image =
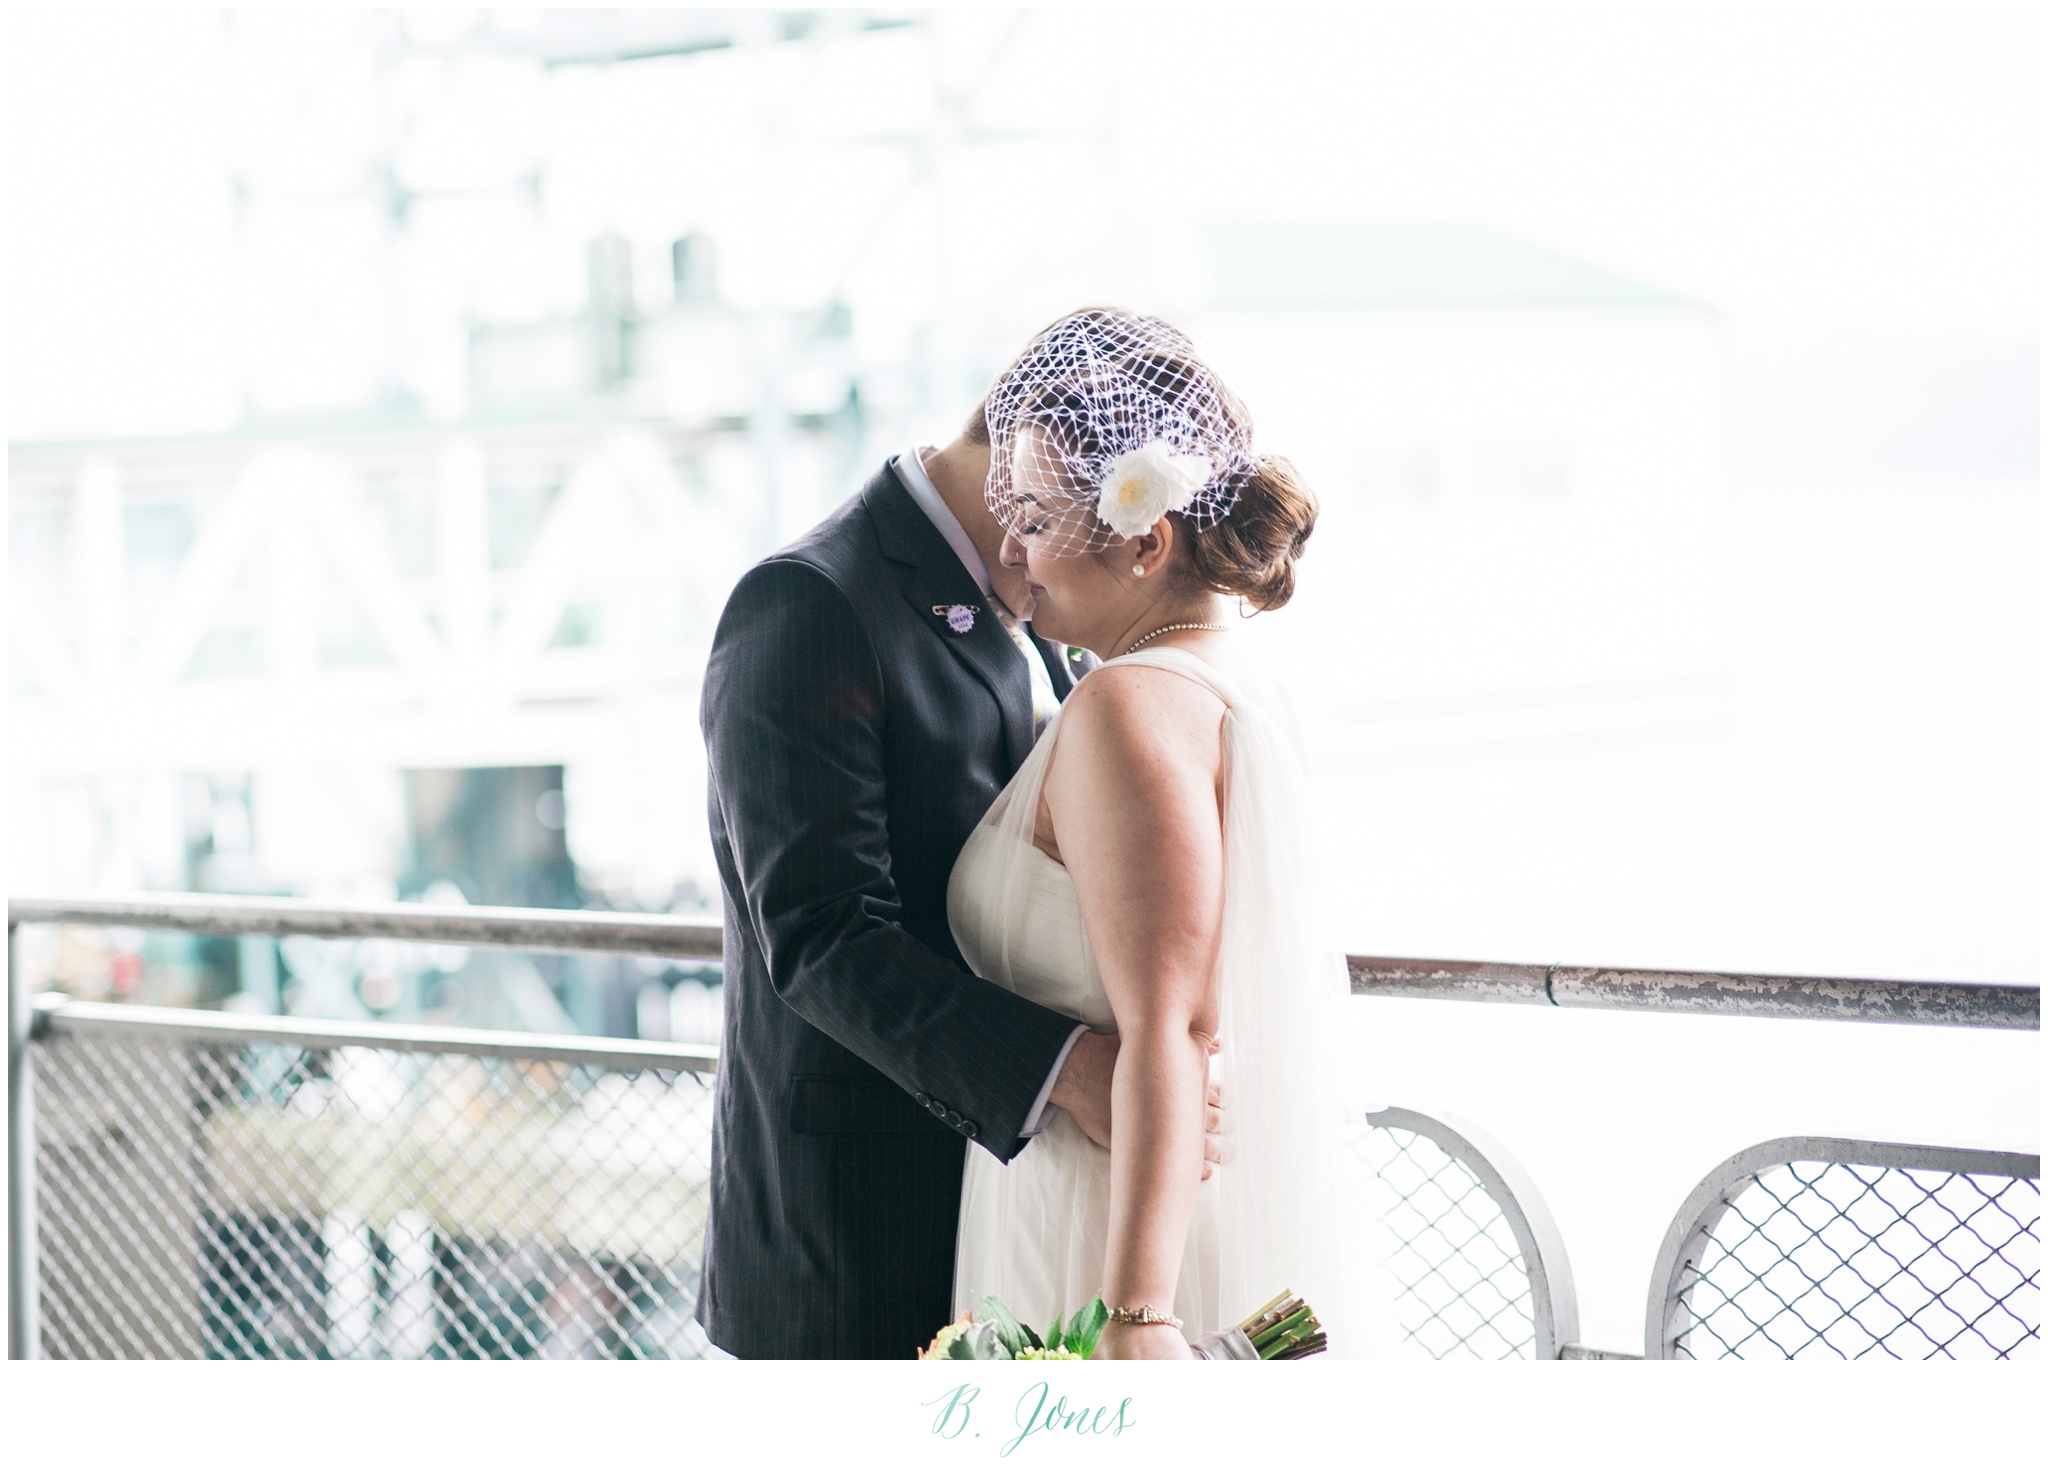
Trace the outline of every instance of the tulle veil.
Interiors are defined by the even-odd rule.
[[[1202,683],[1224,700],[1224,898],[1218,977],[1222,1050],[1211,1065],[1225,1086],[1231,1128],[1227,1163],[1205,1184],[1201,1208],[1212,1220],[1189,1245],[1207,1255],[1183,1269],[1180,1314],[1233,1325],[1286,1287],[1310,1300],[1329,1332],[1333,1357],[1380,1355],[1382,1305],[1369,1258],[1372,1220],[1360,1216],[1359,1162],[1346,1143],[1345,1096],[1338,1045],[1349,991],[1346,968],[1330,933],[1310,843],[1304,756],[1291,710],[1277,687],[1248,688],[1189,650],[1161,646],[1123,655],[1111,667],[1159,667]],[[1039,799],[1057,736],[1057,717],[984,820],[1003,829],[997,878],[1004,963],[1030,914],[1028,861]]]

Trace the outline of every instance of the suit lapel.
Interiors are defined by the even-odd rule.
[[[1094,656],[1082,648],[1070,647],[1039,637],[1034,631],[1031,636],[1048,670],[1055,694],[1062,704],[1073,690],[1080,678],[1098,664]]]
[[[1030,676],[1018,649],[950,545],[902,485],[892,467],[885,467],[863,490],[863,501],[877,532],[882,553],[899,570],[901,590],[916,616],[989,691],[1002,711],[1008,769],[1014,771],[1033,746]],[[957,606],[971,609],[972,622],[964,633],[948,623],[947,612]]]

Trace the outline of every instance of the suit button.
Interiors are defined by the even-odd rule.
[[[926,1093],[915,1093],[914,1099],[916,1103],[922,1107],[929,1109],[930,1105],[930,1100]]]
[[[972,1141],[978,1134],[978,1127],[971,1121],[965,1121],[960,1128],[962,1135]]]
[[[943,1113],[944,1119],[949,1126],[958,1127],[963,1121],[962,1115],[949,1109]]]

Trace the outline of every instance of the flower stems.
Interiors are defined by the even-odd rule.
[[[1277,1296],[1240,1325],[1262,1360],[1295,1360],[1327,1350],[1327,1338],[1310,1306],[1288,1289]]]

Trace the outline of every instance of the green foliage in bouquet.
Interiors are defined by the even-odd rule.
[[[1065,1330],[1064,1345],[1083,1359],[1090,1358],[1108,1319],[1107,1309],[1098,1294],[1077,1312]],[[1054,1344],[1060,1344],[1058,1321],[1054,1327]]]
[[[1020,1320],[993,1295],[983,1295],[976,1300],[984,1318],[977,1319],[971,1310],[940,1330],[928,1347],[919,1352],[919,1360],[1087,1360],[1092,1353],[1108,1317],[1099,1295],[1076,1313],[1070,1323],[1057,1317],[1043,1337]]]
[[[970,1309],[938,1332],[928,1348],[919,1352],[920,1360],[1090,1360],[1109,1317],[1099,1294],[1067,1320],[1057,1316],[1042,1337],[991,1294],[976,1297],[981,1319]],[[1217,1357],[1214,1342],[1226,1341],[1221,1354],[1235,1359],[1298,1360],[1327,1351],[1327,1337],[1312,1309],[1290,1291],[1283,1291],[1233,1329],[1206,1337],[1196,1344],[1196,1354]],[[1232,1348],[1224,1338],[1236,1339],[1241,1332],[1242,1339]]]
[[[918,1352],[919,1362],[1084,1362],[1093,1355],[1111,1316],[1099,1295],[1074,1312],[1070,1322],[1056,1315],[1044,1335],[1039,1335],[991,1293],[974,1297],[982,1319],[971,1310],[961,1310],[962,1317],[932,1337],[932,1344]],[[1232,1328],[1196,1341],[1195,1354],[1246,1360],[1253,1355],[1265,1362],[1296,1362],[1329,1349],[1329,1340],[1308,1302],[1290,1290],[1283,1290]]]

